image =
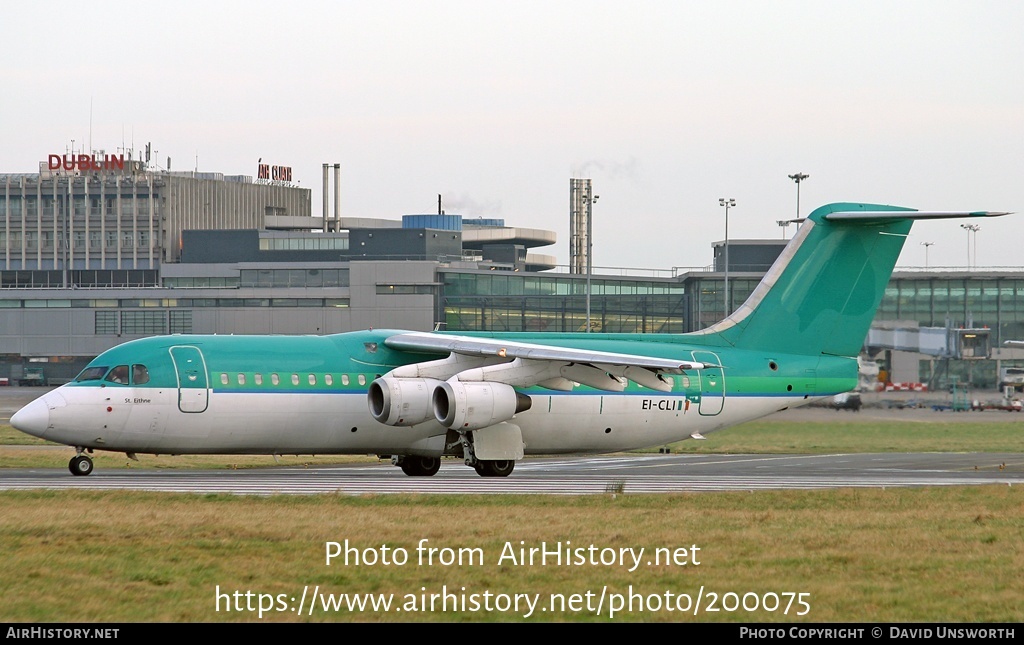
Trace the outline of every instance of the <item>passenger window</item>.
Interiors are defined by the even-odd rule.
[[[132,383],[136,385],[141,385],[149,382],[150,378],[148,369],[145,365],[139,364],[134,364],[132,367]]]
[[[316,376],[312,374],[308,374],[308,381],[309,385],[316,385]]]
[[[127,384],[129,379],[128,376],[129,372],[128,369],[128,365],[120,365],[111,369],[105,379],[107,381],[120,384]]]
[[[359,375],[358,376],[358,381],[359,385],[365,385],[366,382],[365,375],[361,374]]]
[[[246,381],[245,375],[243,373],[239,373],[237,376],[238,384],[241,385],[245,385]]]
[[[280,381],[279,376],[277,373],[272,373],[271,376],[271,381],[272,385],[276,386],[278,385]]]
[[[226,373],[222,373],[220,377],[221,383],[224,385],[228,385],[229,381],[228,375]]]
[[[299,376],[296,374],[292,374],[291,379],[292,384],[297,386],[298,384],[299,386]]]
[[[326,374],[324,377],[324,381],[327,386],[332,386],[333,384],[333,378],[331,374]]]
[[[348,386],[350,382],[349,376],[347,374],[343,374],[341,377],[342,385],[344,386]]]
[[[257,372],[254,376],[254,381],[256,385],[262,385],[263,381],[263,379],[262,374],[258,373]]]

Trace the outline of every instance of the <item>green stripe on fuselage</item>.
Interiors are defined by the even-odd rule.
[[[209,385],[215,391],[254,392],[364,393],[372,380],[399,365],[437,359],[437,355],[393,351],[385,346],[384,340],[398,331],[372,330],[324,336],[164,336],[131,341],[106,351],[90,363],[90,367],[143,364],[149,369],[150,381],[136,388],[174,388],[179,383],[169,349],[177,346],[196,347],[202,354],[208,371]],[[831,394],[850,390],[856,385],[856,361],[848,358],[808,356],[796,354],[774,354],[723,347],[714,349],[724,367],[725,396],[774,396]],[[506,335],[474,334],[540,344],[692,361],[691,348],[681,342],[682,336],[623,334],[609,335],[523,333]],[[694,371],[672,376],[672,393],[699,394],[702,375]],[[629,381],[624,394],[652,395],[654,391]],[[529,393],[559,394],[543,388],[526,388]],[[574,393],[602,392],[580,385]],[[272,374],[278,374],[278,384],[272,382]],[[76,385],[96,385],[96,380]],[[238,374],[244,375],[244,383],[239,383]],[[258,373],[263,383],[255,382]],[[332,375],[328,385],[326,375]]]

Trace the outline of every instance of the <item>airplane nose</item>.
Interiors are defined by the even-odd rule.
[[[50,410],[66,405],[66,401],[58,394],[52,392],[33,401],[18,411],[11,417],[10,422],[13,427],[28,434],[42,438],[50,425]]]
[[[13,427],[25,433],[39,437],[42,437],[49,424],[49,408],[45,402],[40,398],[33,401],[22,408],[11,417],[10,422]]]

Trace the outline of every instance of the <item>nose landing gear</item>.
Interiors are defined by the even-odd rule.
[[[69,469],[72,474],[76,476],[88,476],[93,472],[94,466],[93,461],[89,456],[85,455],[83,449],[78,448],[78,453],[69,462]]]

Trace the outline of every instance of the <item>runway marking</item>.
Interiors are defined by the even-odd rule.
[[[996,465],[973,471],[963,465],[970,462],[1024,464],[1020,454],[996,454],[936,455],[857,456],[845,454],[823,455],[724,456],[704,455],[650,455],[630,457],[542,458],[521,461],[510,478],[481,478],[459,461],[447,460],[434,478],[407,478],[401,471],[386,464],[294,466],[236,470],[101,470],[88,477],[74,477],[63,469],[0,469],[0,490],[56,489],[63,490],[131,490],[177,493],[255,495],[300,495],[323,494],[360,495],[395,494],[529,494],[572,495],[661,493],[859,488],[1024,484],[1024,471],[995,471]],[[717,466],[723,470],[716,472],[694,466]],[[776,471],[765,471],[774,464]]]

